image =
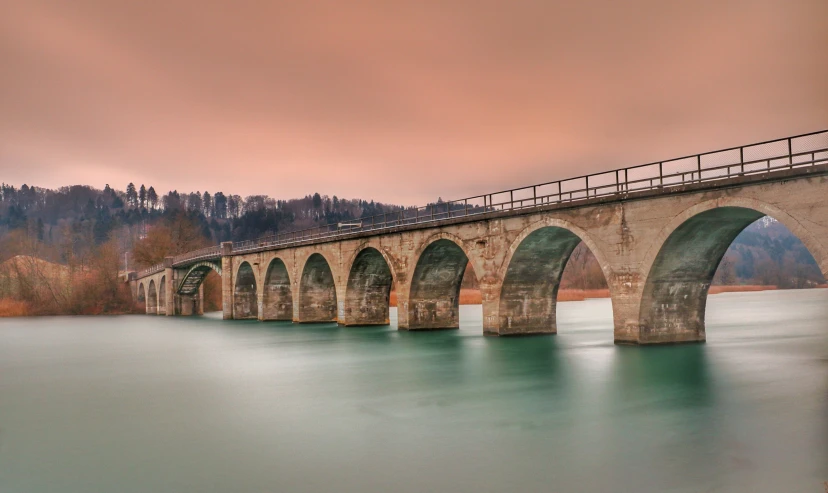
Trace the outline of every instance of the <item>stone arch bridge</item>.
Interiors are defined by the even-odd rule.
[[[556,334],[556,297],[563,269],[576,245],[583,241],[597,258],[610,288],[616,342],[645,344],[705,341],[705,301],[714,272],[731,242],[747,225],[766,215],[778,220],[803,241],[828,279],[828,130],[815,133],[459,200],[392,212],[355,222],[282,234],[248,242],[228,243],[168,259],[163,264],[129,276],[136,297],[147,302],[147,313],[174,315],[203,313],[201,282],[210,269],[222,275],[223,314],[226,319],[290,320],[298,323],[335,322],[348,326],[389,323],[389,293],[396,286],[399,326],[401,330],[451,329],[459,327],[459,291],[466,264],[470,263],[482,289],[483,331],[491,335]]]

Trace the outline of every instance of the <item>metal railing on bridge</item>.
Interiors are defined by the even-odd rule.
[[[213,260],[221,256],[221,246],[212,246],[178,255],[173,257],[173,266],[204,260]],[[165,266],[162,262],[137,272],[137,277],[140,278],[155,274],[164,270]]]
[[[241,253],[265,248],[282,247],[307,241],[322,240],[362,232],[374,231],[414,224],[429,223],[486,213],[533,208],[582,200],[623,195],[633,192],[660,190],[681,186],[824,164],[828,164],[828,130],[781,139],[725,149],[550,182],[418,207],[406,208],[356,220],[348,224],[334,223],[323,226],[262,237],[258,239],[233,243],[233,253]]]
[[[214,259],[221,256],[221,246],[212,246],[174,256],[173,265],[182,264],[180,263]]]

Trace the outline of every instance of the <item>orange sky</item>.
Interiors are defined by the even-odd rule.
[[[53,187],[80,183],[124,189],[128,181],[153,185],[160,193],[172,189],[295,197],[315,192],[409,204],[463,196],[816,130],[828,127],[828,0],[680,1],[549,0],[323,1],[292,2],[173,0],[165,2],[0,0],[0,181]]]

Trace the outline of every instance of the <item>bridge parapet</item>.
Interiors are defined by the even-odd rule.
[[[141,278],[149,276],[155,274],[164,270],[165,268],[164,263],[160,263],[147,268],[137,272],[137,278]]]

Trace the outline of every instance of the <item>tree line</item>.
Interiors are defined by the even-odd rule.
[[[60,313],[119,313],[142,309],[132,305],[131,298],[118,280],[125,270],[136,270],[161,262],[166,257],[225,241],[238,241],[254,239],[264,235],[287,232],[399,210],[399,206],[358,199],[343,199],[315,193],[296,199],[279,200],[265,195],[242,196],[220,192],[180,192],[174,189],[160,196],[153,185],[128,183],[123,192],[107,185],[102,190],[82,184],[54,189],[25,185],[18,188],[4,183],[0,187],[0,299],[16,299],[25,305],[27,313],[53,314]]]
[[[19,188],[6,184],[0,185],[0,239],[14,231],[23,231],[48,245],[58,244],[68,236],[74,236],[73,244],[80,249],[104,243],[113,236],[120,238],[130,247],[139,239],[144,238],[155,226],[170,227],[186,219],[210,245],[224,241],[239,241],[253,239],[264,235],[287,232],[399,210],[400,206],[359,199],[343,199],[315,193],[296,199],[281,200],[262,195],[242,196],[220,192],[200,191],[185,193],[174,190],[160,196],[153,185],[128,183],[123,192],[106,185],[103,190],[81,185],[53,189],[24,185]],[[52,260],[66,261],[65,255]]]

